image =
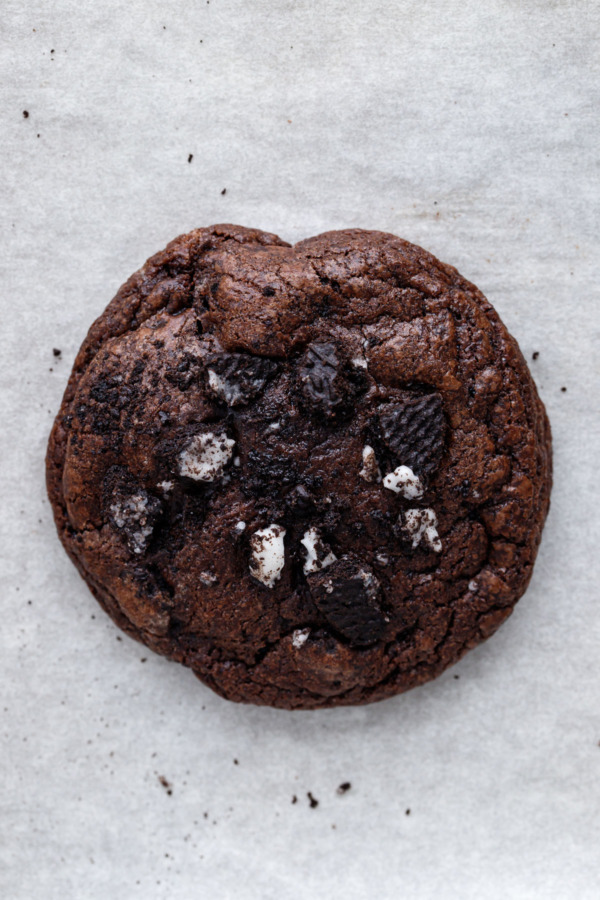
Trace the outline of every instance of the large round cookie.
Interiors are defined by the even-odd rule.
[[[48,488],[61,541],[95,596],[120,627],[156,651],[191,667],[201,680],[226,698],[288,708],[314,708],[377,701],[429,680],[491,634],[505,620],[529,582],[548,506],[551,481],[550,431],[545,412],[520,351],[483,295],[454,270],[418,247],[385,233],[354,230],[326,233],[291,247],[272,234],[225,224],[195,231],[178,238],[129,279],[91,329],[79,353],[51,436],[47,456]]]

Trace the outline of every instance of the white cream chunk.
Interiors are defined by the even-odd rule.
[[[135,555],[143,553],[153,532],[153,527],[148,520],[148,509],[149,501],[148,497],[141,493],[135,493],[125,500],[111,505],[110,510],[115,524],[118,528],[127,530],[129,544]]]
[[[394,471],[386,475],[383,481],[383,486],[396,493],[400,493],[407,499],[416,499],[422,496],[424,491],[423,485],[420,479],[413,471],[410,467],[402,465],[397,467]]]
[[[351,359],[351,362],[355,367],[367,369],[368,365],[367,360],[363,357],[358,356]]]
[[[364,445],[362,453],[362,457],[363,465],[359,472],[359,476],[365,480],[371,482],[379,482],[382,480],[382,476],[376,457],[374,449],[369,445]]]
[[[265,528],[257,530],[250,538],[250,544],[252,552],[252,559],[250,565],[250,572],[255,578],[267,587],[272,588],[280,577],[285,563],[284,538],[287,530],[278,524],[272,524]]]
[[[199,581],[206,586],[209,586],[217,582],[217,577],[212,572],[208,571],[202,571],[199,576]]]
[[[162,481],[162,482],[158,484],[158,486],[164,493],[168,493],[173,487],[173,482],[169,481]]]
[[[295,649],[299,649],[307,641],[310,634],[310,628],[306,628],[304,629],[298,629],[293,632],[292,637],[292,644]]]
[[[234,527],[235,531],[241,534],[246,528],[246,524],[243,520],[239,520]]]
[[[415,549],[422,541],[433,550],[438,553],[442,551],[442,543],[439,537],[437,529],[437,518],[435,512],[431,509],[413,509],[407,511],[404,515],[403,529],[412,537],[412,545]]]
[[[179,456],[179,471],[181,475],[198,481],[208,482],[213,481],[223,474],[224,468],[231,458],[235,441],[223,434],[217,435],[210,432],[204,434],[196,435]]]
[[[306,559],[303,568],[305,574],[313,573],[321,570],[336,561],[337,558],[333,552],[325,553],[327,549],[321,540],[317,527],[311,527],[305,532],[303,537],[300,542],[307,550]]]
[[[235,383],[222,378],[212,368],[207,368],[208,380],[208,385],[210,390],[220,399],[224,401],[229,405],[235,405],[242,397],[242,392],[240,387]]]

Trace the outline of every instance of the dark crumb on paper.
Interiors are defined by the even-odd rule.
[[[453,676],[455,680],[459,680],[460,676],[455,674],[454,676]]]
[[[297,796],[293,794],[291,802],[292,804],[296,804],[297,802]]]
[[[234,758],[233,761],[234,765],[239,765],[238,759],[236,758]]]
[[[55,52],[54,48],[53,50],[52,48],[50,51],[51,54],[54,54]]]
[[[535,351],[532,355],[532,358],[534,361],[538,359],[540,354],[539,355],[539,351]]]
[[[193,159],[193,154],[190,153],[188,156],[188,163],[191,163]]]
[[[141,659],[140,657],[140,662],[143,663],[144,663],[148,660],[147,659],[146,657],[142,657]]]
[[[319,801],[315,798],[314,797],[310,791],[306,793],[309,801],[310,808],[312,809],[316,808],[319,804]]]
[[[22,114],[25,119],[29,118],[29,113],[27,110],[23,110],[23,112]]]
[[[169,797],[173,793],[172,789],[172,785],[170,783],[164,775],[159,775],[158,779],[160,783],[165,789]]]
[[[408,816],[411,814],[411,811],[409,807],[405,812],[405,815]]]
[[[567,388],[566,386],[562,386],[561,388],[561,392],[567,392]]]
[[[54,347],[52,351],[55,358],[56,357],[60,357],[62,352],[61,349],[55,348]]]
[[[351,783],[349,782],[344,782],[339,785],[336,792],[340,795],[344,794],[351,789]]]
[[[226,193],[226,188],[223,188],[221,191],[221,195],[225,195]]]

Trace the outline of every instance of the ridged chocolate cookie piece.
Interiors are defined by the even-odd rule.
[[[78,355],[50,439],[47,457],[48,489],[61,541],[95,596],[120,627],[155,650],[192,668],[201,680],[228,699],[291,708],[315,708],[377,701],[429,680],[495,631],[528,585],[547,512],[551,482],[550,431],[546,415],[520,351],[483,295],[453,269],[417,247],[388,234],[356,230],[327,233],[290,246],[271,234],[224,224],[178,237],[128,280],[91,329]]]

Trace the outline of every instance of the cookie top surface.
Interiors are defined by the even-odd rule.
[[[311,708],[376,701],[428,680],[491,634],[506,617],[528,584],[548,507],[551,477],[550,432],[544,410],[519,349],[484,296],[455,271],[418,247],[387,234],[357,230],[327,233],[290,247],[272,234],[226,225],[196,230],[177,239],[130,278],[91,329],[79,353],[50,440],[47,459],[48,487],[61,540],[97,598],[120,626],[158,652],[189,665],[204,682],[227,698],[290,708]]]

